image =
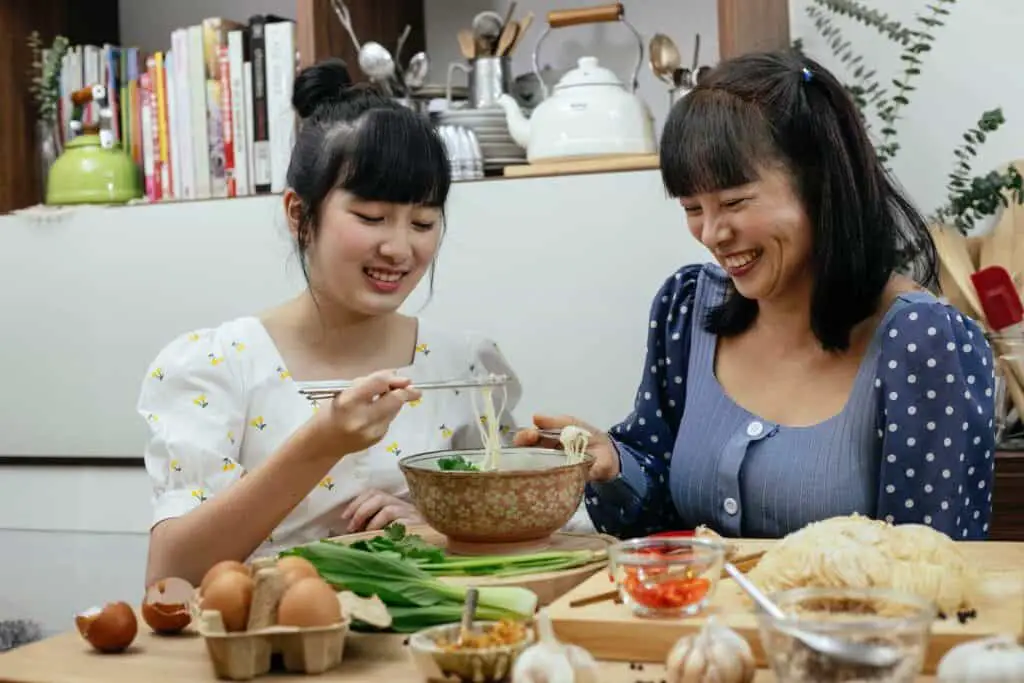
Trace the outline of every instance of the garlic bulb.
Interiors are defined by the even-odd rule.
[[[1007,683],[1024,681],[1024,643],[1019,642],[1011,636],[998,635],[963,643],[949,650],[940,661],[937,670],[937,678],[940,683]]]
[[[728,627],[717,623],[712,615],[706,620],[700,632],[694,635],[683,637],[671,649],[666,663],[668,683],[751,683],[756,672],[756,666],[751,648],[744,638]]]
[[[512,673],[512,683],[599,683],[599,674],[596,661],[588,651],[579,646],[561,643],[556,638],[547,611],[542,609],[538,614],[536,621],[538,641],[524,650],[515,661]]]

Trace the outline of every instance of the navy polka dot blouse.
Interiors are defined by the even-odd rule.
[[[925,523],[959,540],[984,538],[988,531],[994,463],[993,396],[993,355],[978,324],[926,292],[899,295],[884,317],[868,349],[845,408],[835,417],[810,427],[791,428],[749,413],[729,399],[713,375],[715,338],[700,325],[706,311],[721,301],[729,279],[717,265],[685,266],[667,280],[652,304],[647,354],[633,412],[609,432],[620,454],[621,475],[611,482],[587,485],[586,507],[597,529],[619,537],[633,537],[666,530],[691,529],[702,523],[727,536],[780,537],[819,519],[856,512],[896,523]]]

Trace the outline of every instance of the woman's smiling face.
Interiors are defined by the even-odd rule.
[[[805,286],[811,274],[810,264],[813,242],[811,224],[790,175],[780,166],[760,169],[758,178],[745,185],[679,198],[686,213],[688,226],[694,237],[707,247],[730,276],[739,294],[749,299],[766,300],[778,297],[797,287]]]

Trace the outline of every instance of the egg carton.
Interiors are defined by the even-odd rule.
[[[329,627],[297,628],[273,626],[255,631],[224,633],[219,612],[206,611],[201,614],[200,631],[217,678],[240,681],[252,679],[271,672],[273,654],[281,654],[285,670],[295,673],[319,674],[338,666],[342,661],[346,637],[349,630],[349,619]]]
[[[284,581],[279,571],[271,565],[255,565],[255,582],[245,631],[227,632],[220,611],[204,610],[200,615],[199,630],[218,678],[232,680],[249,680],[271,672],[273,655],[281,654],[285,670],[293,673],[320,674],[339,665],[343,656],[345,642],[351,620],[344,612],[342,622],[328,626],[302,628],[276,625],[277,607],[284,589]]]

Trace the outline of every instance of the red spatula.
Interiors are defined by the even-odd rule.
[[[1018,335],[1024,336],[1024,306],[1011,277],[1007,270],[1001,266],[993,265],[974,272],[970,276],[977,293],[990,330],[1007,336]]]

